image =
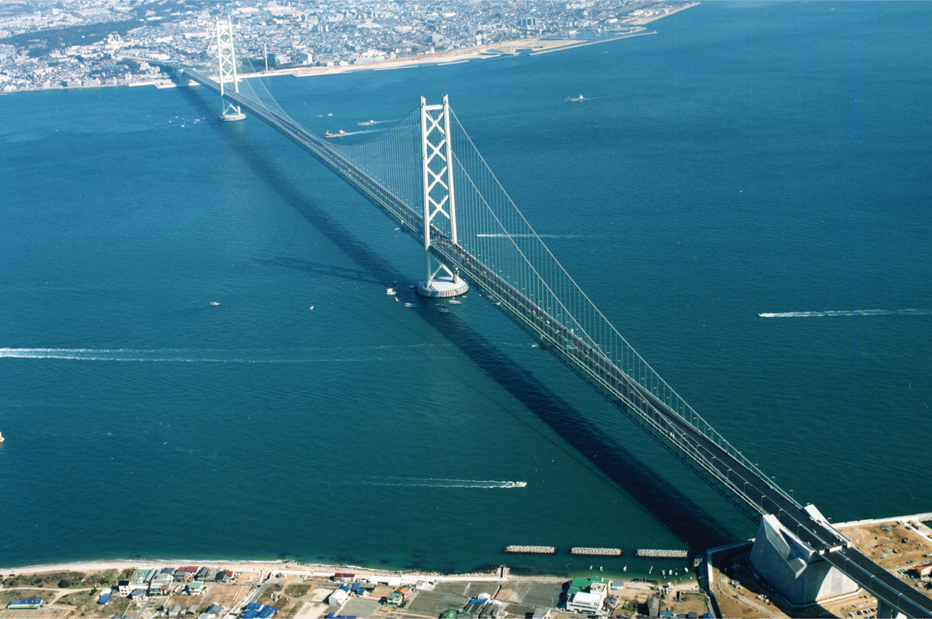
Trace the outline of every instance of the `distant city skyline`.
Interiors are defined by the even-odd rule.
[[[214,23],[224,17],[233,21],[240,58],[268,61],[271,68],[286,66],[339,66],[360,65],[436,52],[458,50],[529,37],[573,35],[585,30],[596,33],[623,32],[691,4],[681,1],[602,0],[467,2],[410,2],[351,0],[337,8],[332,3],[315,1],[219,2],[206,5],[169,0],[149,3],[129,0],[46,0],[10,4],[0,10],[0,92],[41,89],[142,83],[168,77],[146,60],[209,66],[216,51]]]

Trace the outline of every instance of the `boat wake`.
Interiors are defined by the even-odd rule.
[[[433,478],[385,478],[375,480],[360,482],[369,485],[379,486],[410,487],[457,488],[488,489],[501,489],[518,488],[526,486],[526,482],[499,480],[480,480]]]
[[[420,359],[424,353],[418,350],[422,345],[381,346],[351,347],[336,349],[299,349],[280,351],[258,350],[186,349],[92,349],[70,348],[0,348],[0,358],[19,359],[73,360],[79,361],[161,363],[229,363],[262,364],[334,363],[368,361],[390,361]],[[453,359],[452,355],[441,354],[439,358]]]
[[[492,234],[476,234],[476,238],[529,238],[552,239],[570,239],[581,238],[583,235],[567,234],[513,234],[496,233]]]
[[[762,318],[798,318],[821,317],[840,317],[863,316],[918,315],[932,315],[932,310],[917,309],[885,310],[876,309],[872,310],[843,310],[790,312],[776,313],[761,313],[757,315]]]

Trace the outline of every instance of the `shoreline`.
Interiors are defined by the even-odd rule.
[[[261,574],[280,573],[287,575],[304,575],[330,578],[336,572],[353,571],[357,577],[371,577],[382,578],[397,577],[418,580],[449,581],[490,581],[497,582],[512,579],[532,580],[542,582],[561,582],[567,579],[565,575],[527,575],[521,574],[511,575],[506,566],[502,566],[493,571],[456,574],[414,570],[388,570],[352,565],[312,564],[283,560],[205,560],[183,559],[119,560],[84,561],[16,567],[0,567],[0,576],[65,572],[91,572],[96,571],[136,569],[142,567],[175,567],[181,565],[193,565],[217,568],[221,567],[240,572],[257,572]]]

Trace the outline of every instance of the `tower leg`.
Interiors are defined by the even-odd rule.
[[[227,122],[243,121],[246,117],[238,106],[226,100],[225,96],[225,82],[232,82],[234,91],[238,93],[238,83],[235,54],[234,50],[232,24],[229,19],[225,22],[217,20],[217,35],[220,91],[221,99],[221,113],[220,120]]]
[[[417,286],[417,293],[425,297],[447,298],[465,294],[470,287],[459,275],[431,256],[432,232],[432,221],[439,215],[449,220],[448,239],[457,245],[457,235],[453,178],[453,161],[450,137],[449,104],[445,94],[442,105],[427,105],[425,99],[421,97],[421,125],[422,167],[425,265],[426,279]]]

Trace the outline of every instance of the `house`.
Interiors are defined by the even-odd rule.
[[[120,595],[124,596],[128,595],[131,591],[130,584],[130,580],[122,580],[118,582],[118,586],[117,588]]]
[[[932,563],[928,563],[924,564],[918,565],[913,568],[916,574],[921,578],[926,577],[932,576]]]
[[[186,593],[189,595],[202,595],[207,589],[207,584],[202,581],[190,582],[186,587]]]
[[[351,573],[336,573],[331,577],[331,581],[336,582],[352,582],[355,578],[355,574]]]
[[[130,600],[139,601],[147,599],[147,593],[146,589],[142,588],[135,588],[130,591],[128,596]]]
[[[173,572],[173,577],[176,582],[190,582],[198,572],[199,568],[195,566],[186,566],[177,568]]]
[[[410,589],[406,587],[401,587],[388,595],[386,599],[387,603],[397,606],[401,606],[410,596]]]
[[[170,593],[172,582],[170,579],[160,578],[152,581],[149,586],[149,595],[155,596],[156,595],[167,595]]]

